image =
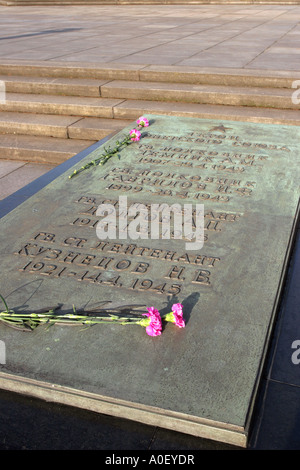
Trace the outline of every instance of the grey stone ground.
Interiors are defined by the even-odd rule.
[[[12,59],[25,60],[140,64],[219,67],[272,70],[300,71],[300,6],[290,5],[171,5],[123,6],[22,7],[0,7],[0,61]],[[155,449],[172,451],[198,449],[228,449],[228,446],[139,424],[38,401],[0,391],[0,449],[73,449],[126,450]],[[263,386],[263,390],[250,449],[300,449],[300,394],[299,367],[291,363],[291,341],[300,337],[299,316],[299,244],[295,248],[295,261],[291,264],[286,291],[289,295],[284,302],[279,319]],[[39,166],[21,162],[0,162],[0,200],[49,170],[48,166]]]
[[[300,70],[300,5],[151,5],[95,6],[12,7],[0,7],[0,58],[54,61],[104,62],[142,64],[247,68],[251,69]]]

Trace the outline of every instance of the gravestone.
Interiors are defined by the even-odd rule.
[[[298,216],[299,186],[299,131],[298,127],[172,117],[150,115],[150,127],[143,128],[141,141],[130,144],[103,166],[96,166],[70,179],[72,171],[102,154],[105,148],[129,134],[130,126],[93,151],[77,165],[65,172],[1,219],[1,292],[9,307],[18,312],[33,312],[47,306],[61,305],[61,312],[77,309],[92,309],[105,302],[112,308],[130,304],[156,307],[163,314],[170,312],[173,303],[181,303],[186,324],[185,329],[168,322],[159,337],[149,337],[141,326],[108,324],[84,328],[57,324],[48,328],[41,326],[31,332],[17,331],[0,322],[0,339],[5,347],[5,363],[0,366],[0,387],[37,397],[241,446],[246,446],[250,421],[270,337],[275,319]],[[96,230],[100,217],[96,214],[99,204],[110,204],[120,216],[119,196],[126,196],[128,205],[138,203],[147,208],[152,204],[192,204],[194,227],[196,205],[204,206],[204,245],[197,249],[189,249],[186,233],[179,237],[171,230],[169,238],[151,239],[151,229],[141,230],[142,238],[99,239]],[[128,219],[128,226],[135,218]]]

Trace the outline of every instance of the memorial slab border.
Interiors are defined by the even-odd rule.
[[[243,447],[247,446],[247,436],[250,420],[244,428],[237,426],[231,426],[225,429],[223,423],[219,423],[212,420],[190,416],[183,413],[162,410],[158,408],[129,402],[125,400],[108,399],[107,397],[62,386],[0,372],[0,388],[48,400],[115,416],[129,419],[178,431]],[[0,202],[0,218],[5,215],[79,161],[108,140],[112,136],[109,136],[69,160],[19,191]],[[275,298],[273,312],[265,342],[264,355],[258,375],[249,412],[249,418],[254,405],[267,352],[282,293],[293,244],[296,236],[295,228],[299,218],[299,203],[294,221],[294,225],[287,248],[287,255],[281,272],[286,274],[282,278]]]

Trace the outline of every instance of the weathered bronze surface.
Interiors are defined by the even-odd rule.
[[[112,306],[131,304],[154,306],[163,314],[169,312],[173,303],[183,303],[186,327],[182,329],[167,323],[161,336],[152,338],[139,326],[100,325],[86,329],[56,325],[48,329],[41,327],[31,333],[18,332],[0,323],[0,338],[6,344],[6,364],[0,367],[0,387],[192,434],[245,446],[254,398],[277,308],[298,212],[299,189],[300,131],[297,127],[157,116],[148,116],[151,124],[140,141],[133,143],[104,165],[82,173],[70,180],[69,170],[1,220],[1,293],[15,311],[28,311],[62,303],[62,312],[73,308],[91,308],[109,300]],[[118,210],[118,196],[127,196],[129,205],[135,201],[148,206],[153,203],[204,204],[204,247],[198,251],[186,250],[186,239],[166,239],[152,240],[144,233],[145,239],[99,240],[96,235],[97,207],[104,202],[114,204]],[[100,148],[84,159],[83,164],[100,155],[104,148]],[[106,147],[128,133],[130,127],[111,139]]]

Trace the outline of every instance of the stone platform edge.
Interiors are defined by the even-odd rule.
[[[0,389],[48,401],[99,413],[139,422],[147,425],[159,427],[183,433],[230,444],[245,448],[247,444],[247,436],[244,429],[238,426],[231,425],[231,429],[224,428],[224,424],[207,419],[194,417],[187,414],[161,409],[156,407],[133,403],[125,400],[102,396],[102,395],[60,385],[3,372],[0,372]]]

